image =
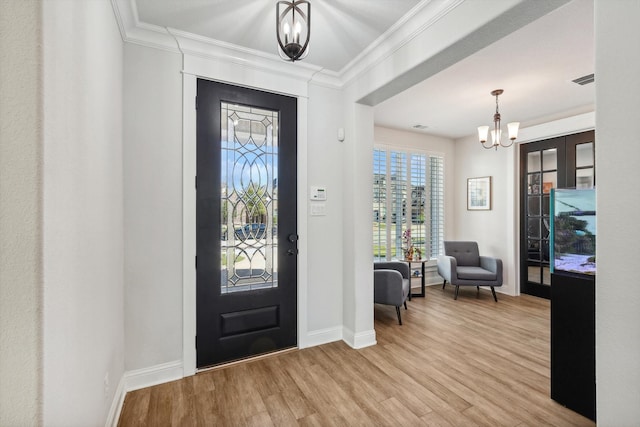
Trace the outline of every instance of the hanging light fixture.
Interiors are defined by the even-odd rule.
[[[507,123],[509,138],[511,142],[505,145],[502,142],[501,118],[498,107],[498,96],[505,92],[501,89],[497,89],[491,92],[491,95],[496,97],[496,111],[494,115],[494,128],[491,132],[492,142],[491,146],[486,146],[487,139],[489,131],[489,126],[478,126],[478,134],[479,140],[483,147],[487,149],[495,148],[496,151],[499,146],[505,147],[510,147],[517,137],[520,122]]]
[[[277,39],[279,47],[278,51],[281,58],[288,61],[294,61],[304,59],[308,53],[308,47],[310,36],[310,3],[305,0],[296,0],[292,1],[278,1],[276,8]]]

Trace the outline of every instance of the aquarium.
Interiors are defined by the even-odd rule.
[[[554,189],[551,194],[552,222],[552,228],[551,232],[552,240],[551,245],[553,262],[552,267],[552,273],[570,273],[586,275],[596,275],[596,197],[595,188],[591,189]]]

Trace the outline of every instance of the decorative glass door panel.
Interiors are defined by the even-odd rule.
[[[221,293],[238,292],[277,287],[277,265],[278,163],[278,112],[231,104],[221,102],[221,109],[221,253]]]

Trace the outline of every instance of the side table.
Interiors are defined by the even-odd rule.
[[[411,260],[406,260],[405,258],[405,262],[409,263],[411,274],[411,280],[417,278],[421,278],[421,293],[412,293],[410,297],[425,297],[425,265],[428,261],[427,259]],[[413,274],[414,270],[414,265],[416,266],[420,263],[420,274],[421,275],[417,276]]]

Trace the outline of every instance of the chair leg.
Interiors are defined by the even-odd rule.
[[[457,300],[459,289],[459,285],[456,285],[454,300]]]
[[[402,325],[401,314],[400,310],[400,306],[396,306],[396,310],[398,319],[399,325]]]
[[[446,278],[443,283],[442,289],[444,289],[446,284]]]
[[[481,287],[477,286],[477,293],[479,293],[480,288]]]
[[[496,293],[494,287],[495,286],[491,286],[491,289],[495,302],[499,301],[497,299]]]
[[[405,300],[404,305],[405,310],[409,309],[407,308],[407,304]]]

